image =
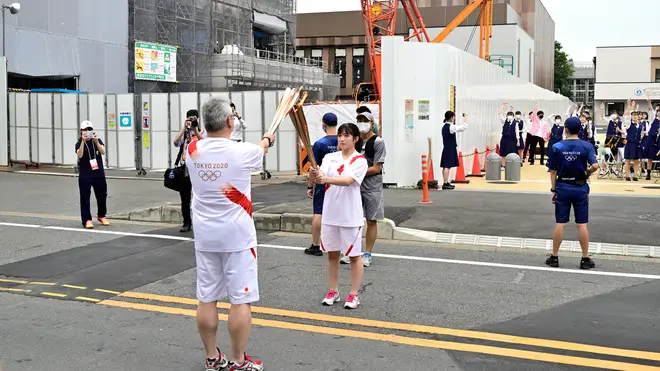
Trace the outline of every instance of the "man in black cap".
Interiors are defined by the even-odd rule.
[[[563,239],[564,229],[570,218],[571,207],[573,208],[582,252],[582,258],[580,264],[580,269],[588,269],[596,267],[594,261],[588,256],[589,236],[587,226],[589,214],[589,193],[590,189],[587,180],[589,176],[598,170],[598,165],[594,148],[589,142],[579,139],[578,135],[582,127],[580,119],[572,116],[565,123],[566,139],[553,145],[549,152],[547,166],[551,174],[551,183],[552,201],[555,206],[555,213],[556,225],[553,236],[553,253],[546,261],[547,266],[559,267],[558,252]]]

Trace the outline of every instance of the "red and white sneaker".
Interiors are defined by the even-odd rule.
[[[243,364],[239,365],[236,364],[231,361],[229,371],[263,371],[264,369],[263,362],[259,360],[253,360],[249,355],[245,354],[244,356],[245,360],[244,360]]]
[[[221,352],[220,352],[219,348],[215,348],[218,350],[219,356],[216,358],[207,358],[206,360],[205,367],[205,371],[219,371],[224,369],[228,366],[229,362],[225,355]]]
[[[340,297],[337,291],[331,290],[326,295],[322,302],[323,305],[330,306],[334,304],[336,302],[340,301]]]
[[[357,309],[360,304],[359,298],[357,294],[350,293],[348,296],[345,303],[344,308],[349,309]]]

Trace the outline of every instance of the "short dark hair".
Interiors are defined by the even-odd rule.
[[[199,117],[199,111],[196,109],[191,109],[187,111],[186,116],[187,117],[196,116],[194,117]]]
[[[521,115],[522,114],[521,111],[517,111],[516,110],[515,115]]]
[[[538,111],[537,114],[537,116],[544,115],[544,112],[542,111]]]
[[[567,129],[570,135],[575,135],[579,134],[579,133],[581,129],[580,127],[567,127]]]
[[[361,152],[363,144],[358,127],[353,123],[345,123],[338,127],[337,134],[348,134],[354,138],[358,138],[357,142],[355,143],[355,147],[356,151]]]
[[[234,103],[232,103],[234,102],[230,103],[230,107],[234,109],[236,108]]]
[[[364,106],[361,106],[356,109],[356,113],[358,114],[366,112],[371,113],[372,113],[370,109],[368,107],[363,105]]]
[[[447,122],[451,119],[455,117],[455,113],[452,111],[446,111],[445,113],[445,117],[444,122]]]

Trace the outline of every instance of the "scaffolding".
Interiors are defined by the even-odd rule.
[[[134,79],[135,57],[133,41],[129,46],[129,91],[134,93],[151,92],[172,92],[211,91],[214,87],[212,83],[212,71],[214,67],[214,57],[220,54],[228,46],[235,46],[242,50],[248,51],[259,50],[250,54],[256,56],[271,53],[286,56],[279,59],[289,60],[295,51],[295,26],[296,0],[129,0],[129,40],[164,44],[178,47],[177,54],[177,83],[150,81]],[[286,31],[274,35],[266,33],[260,38],[255,36],[254,18],[257,13],[278,18],[286,23]],[[325,77],[332,84],[333,78]],[[259,45],[255,45],[256,38]],[[270,86],[264,82],[263,86]]]

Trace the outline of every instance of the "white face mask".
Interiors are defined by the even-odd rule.
[[[511,121],[513,118],[513,116],[507,116],[507,120]]]
[[[561,124],[561,120],[555,120],[555,122],[554,120],[555,124]]]
[[[518,120],[521,118],[521,115],[515,115],[515,119]]]
[[[612,120],[616,120],[618,117],[618,115],[616,114],[612,114],[611,117]]]
[[[369,123],[357,123],[358,128],[360,132],[360,133],[364,134],[368,133],[371,129],[371,124]]]

